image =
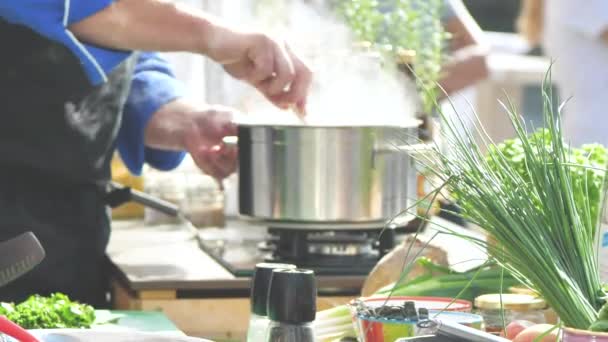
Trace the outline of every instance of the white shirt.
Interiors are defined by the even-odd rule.
[[[561,102],[570,98],[564,109],[564,115],[563,126],[566,138],[575,146],[587,143],[599,143],[608,146],[608,43],[601,40],[601,33],[608,29],[608,0],[549,0],[545,2],[544,39],[543,44],[548,56],[554,60],[552,72],[553,80],[559,86]]]

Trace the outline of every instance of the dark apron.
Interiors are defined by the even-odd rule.
[[[121,120],[121,111],[128,94],[135,56],[130,58],[108,76],[108,82],[100,86],[91,86],[79,62],[67,48],[42,37],[24,27],[12,25],[0,20],[0,139],[0,240],[6,240],[26,231],[33,231],[46,250],[47,256],[41,264],[28,274],[0,290],[0,301],[20,301],[32,294],[47,295],[54,292],[63,292],[75,299],[101,307],[107,304],[108,278],[104,268],[105,249],[108,243],[110,222],[103,186],[111,177],[110,165]]]

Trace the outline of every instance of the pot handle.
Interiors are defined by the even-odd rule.
[[[412,155],[428,153],[434,151],[435,149],[434,145],[421,143],[420,144],[406,145],[395,145],[385,144],[374,148],[374,153],[394,153],[398,152],[403,153],[408,153]]]
[[[222,141],[223,143],[228,146],[234,147],[238,146],[238,136],[227,136],[222,139]]]
[[[403,153],[409,154],[415,160],[417,156],[425,156],[423,155],[429,153],[434,150],[432,145],[420,143],[421,144],[406,145],[402,145],[384,144],[374,147],[372,151],[372,167],[375,168],[376,163],[376,159],[384,154],[384,155],[388,154]]]

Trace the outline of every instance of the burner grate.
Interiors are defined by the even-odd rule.
[[[266,260],[270,262],[285,262],[292,263],[305,268],[331,270],[331,272],[342,272],[367,274],[376,264],[381,257],[395,246],[395,231],[390,229],[385,230],[377,229],[364,231],[360,230],[348,231],[344,230],[332,231],[299,230],[276,228],[268,228],[269,237],[266,242],[261,244],[260,248],[268,253]]]

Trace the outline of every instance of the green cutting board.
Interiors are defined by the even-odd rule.
[[[151,311],[119,311],[97,310],[96,313],[97,319],[103,322],[112,321],[112,323],[105,324],[101,324],[100,327],[111,325],[132,329],[145,332],[167,332],[182,333],[169,318],[161,312]]]

